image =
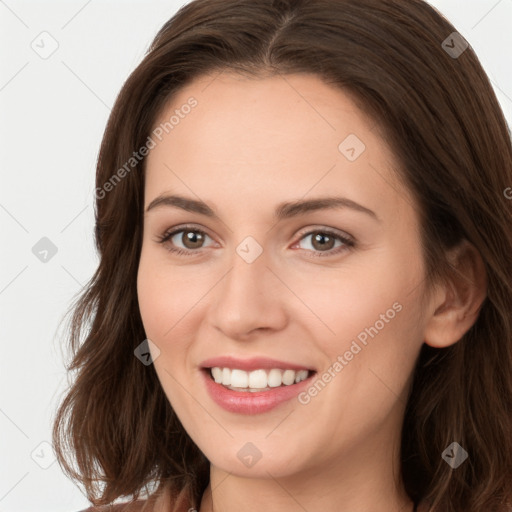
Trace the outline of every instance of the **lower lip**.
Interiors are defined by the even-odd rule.
[[[233,391],[216,382],[211,378],[209,369],[202,371],[204,377],[207,390],[214,401],[221,407],[230,412],[252,415],[266,412],[271,410],[283,403],[297,396],[302,390],[308,386],[315,373],[313,373],[305,380],[295,384],[273,388],[267,391],[255,392]]]

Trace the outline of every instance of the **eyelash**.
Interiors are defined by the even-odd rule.
[[[304,238],[318,233],[331,236],[336,239],[340,240],[344,245],[328,251],[313,251],[313,257],[322,257],[333,256],[350,249],[355,246],[355,242],[349,238],[344,236],[337,232],[330,229],[314,229],[300,235],[299,242]],[[163,245],[178,233],[187,231],[201,234],[202,235],[210,237],[205,231],[191,226],[182,226],[180,227],[166,232],[162,235],[158,236],[158,243]],[[166,247],[167,250],[178,255],[189,256],[194,256],[199,250],[186,250],[179,248]],[[310,250],[302,249],[311,252]]]

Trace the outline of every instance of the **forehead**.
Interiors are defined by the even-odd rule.
[[[176,141],[185,142],[179,135],[187,130],[187,126],[193,125],[196,140],[216,142],[213,146],[205,145],[202,150],[228,150],[232,154],[246,155],[249,150],[257,151],[259,142],[270,143],[272,149],[287,149],[282,143],[305,143],[308,150],[314,149],[316,153],[336,149],[348,128],[364,137],[375,123],[358,110],[346,92],[325,83],[317,76],[310,74],[280,75],[263,78],[249,78],[231,73],[224,72],[219,74],[200,77],[179,91],[161,112],[156,125],[164,124],[175,111],[185,106],[191,97],[197,100],[197,105],[169,133]],[[233,143],[243,143],[235,148]]]
[[[266,78],[249,78],[224,72],[200,77],[179,91],[163,109],[155,123],[153,132],[160,127],[161,140],[155,139],[156,145],[147,157],[146,204],[156,195],[169,190],[192,191],[201,196],[221,189],[227,199],[245,194],[248,203],[268,198],[283,199],[283,194],[295,198],[338,190],[360,202],[376,196],[385,207],[396,208],[398,196],[408,195],[393,169],[398,166],[394,156],[378,134],[374,122],[358,109],[347,93],[322,81],[319,77],[310,74],[278,75]],[[192,99],[196,104],[189,108]],[[173,123],[168,122],[174,114]]]

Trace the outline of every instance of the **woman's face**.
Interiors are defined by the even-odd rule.
[[[179,93],[155,123],[145,182],[144,236],[137,283],[140,310],[147,338],[153,343],[154,366],[164,391],[186,430],[213,465],[231,473],[253,477],[283,476],[336,468],[340,461],[350,461],[352,472],[360,465],[386,460],[398,450],[401,423],[410,379],[422,342],[427,319],[422,304],[425,271],[420,244],[419,219],[412,199],[392,170],[398,164],[373,125],[345,94],[312,75],[288,75],[255,80],[224,73],[198,79]],[[254,392],[230,390],[210,378],[209,366],[239,370],[213,370],[236,386],[270,387],[269,391]],[[289,371],[295,368],[317,371],[305,381],[289,384],[305,375]],[[329,198],[340,202],[328,208],[316,201]],[[181,200],[154,200],[167,196],[181,196]],[[222,361],[208,361],[218,357],[234,358]],[[163,244],[159,239],[175,231]],[[172,119],[165,130],[159,125]]]

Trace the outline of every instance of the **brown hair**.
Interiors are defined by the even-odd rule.
[[[178,490],[189,485],[198,501],[209,480],[209,463],[185,431],[166,398],[152,365],[144,366],[134,355],[134,349],[146,338],[138,307],[136,281],[143,229],[144,158],[106,193],[104,186],[146,141],[160,112],[177,91],[202,74],[231,70],[256,77],[267,74],[312,73],[350,94],[377,123],[400,164],[400,176],[413,194],[422,223],[422,242],[429,284],[450,274],[445,251],[464,239],[476,246],[485,264],[488,291],[477,321],[460,341],[442,350],[423,345],[416,366],[402,431],[402,477],[409,496],[417,502],[423,500],[447,512],[503,511],[512,501],[512,207],[504,191],[512,185],[512,147],[507,124],[486,74],[470,46],[456,58],[442,44],[456,29],[425,1],[412,0],[196,0],[183,7],[161,28],[144,59],[123,85],[107,124],[97,164],[96,243],[101,262],[82,295],[72,306],[70,345],[72,360],[67,369],[76,371],[75,381],[57,411],[52,438],[60,464],[71,477],[82,483],[94,505],[109,503],[122,496],[137,496],[152,483]],[[469,460],[453,470],[440,455],[455,440],[469,453]],[[69,454],[77,468],[65,459]]]

